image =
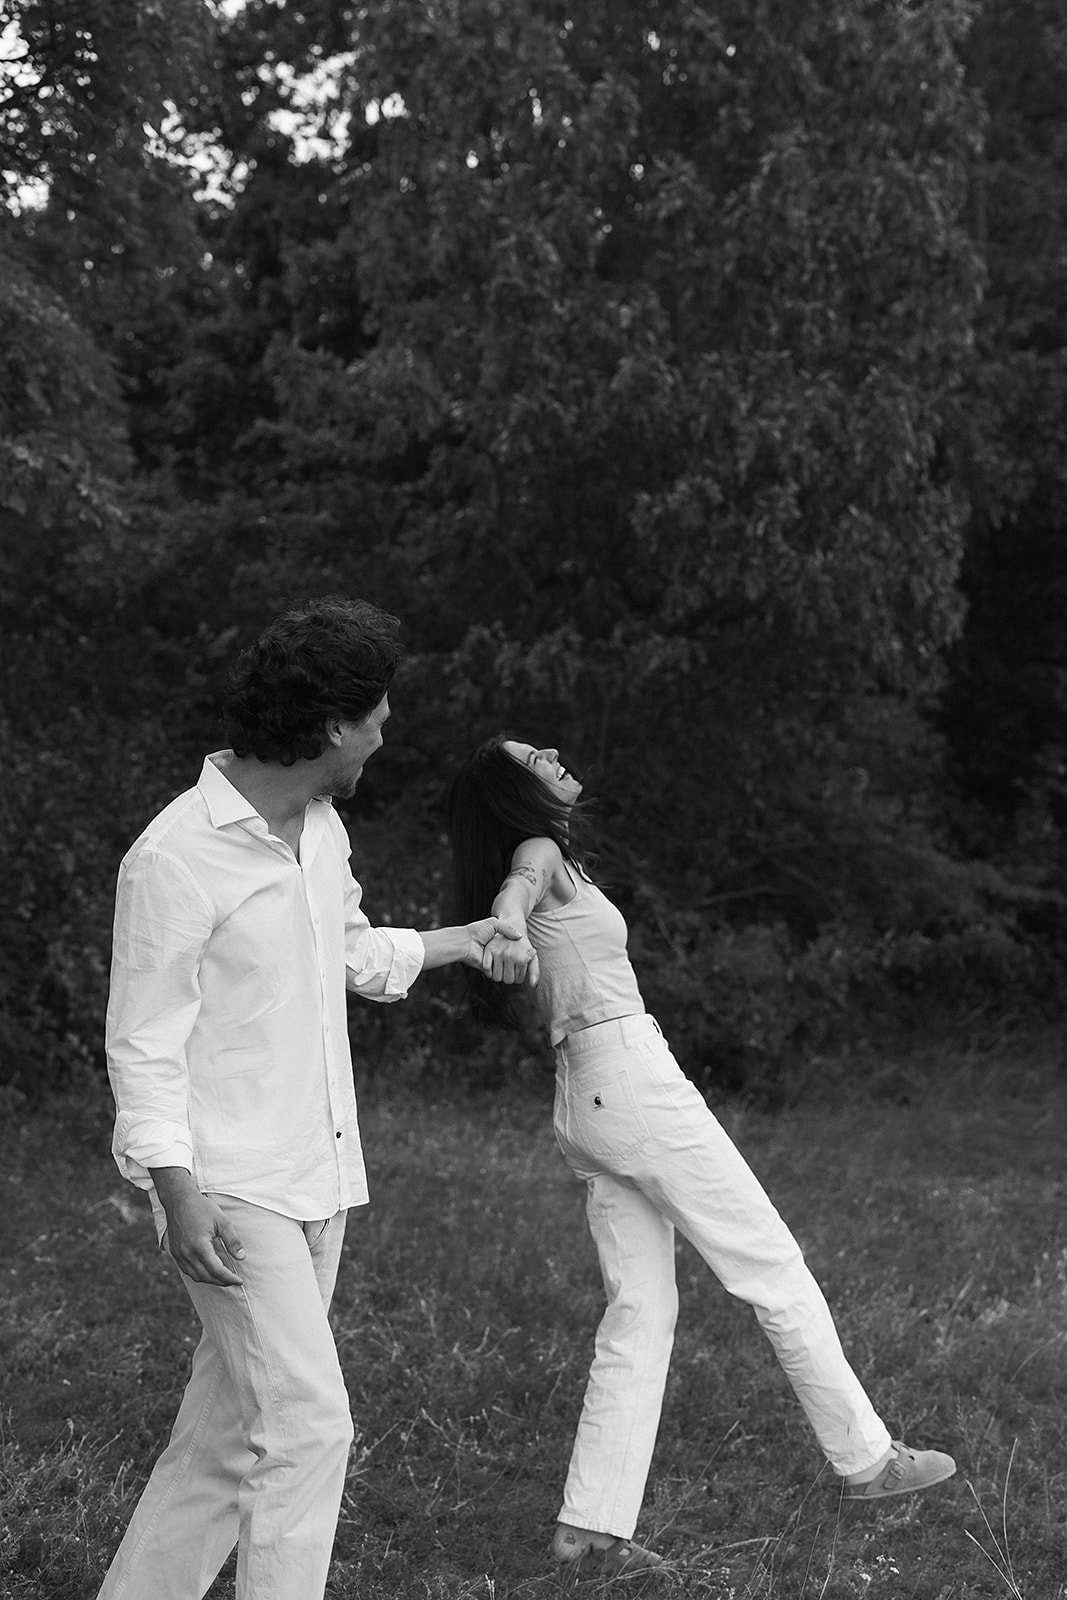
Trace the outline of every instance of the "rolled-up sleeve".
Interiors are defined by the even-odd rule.
[[[117,886],[110,993],[106,1027],[107,1066],[117,1109],[112,1148],[120,1172],[140,1188],[151,1187],[150,1167],[177,1166],[193,1171],[193,1140],[189,1122],[186,1046],[200,1009],[200,961],[213,924],[212,908],[181,862],[149,847],[122,865]]]
[[[372,927],[361,907],[362,889],[346,866],[345,919],[346,983],[348,989],[364,998],[385,1003],[405,998],[411,985],[421,972],[425,957],[425,948],[418,932],[412,929]]]

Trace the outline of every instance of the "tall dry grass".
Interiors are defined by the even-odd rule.
[[[894,1433],[955,1452],[960,1476],[929,1495],[872,1508],[844,1505],[749,1310],[728,1300],[687,1245],[678,1248],[683,1313],[641,1535],[671,1560],[659,1579],[617,1582],[611,1590],[718,1600],[1057,1600],[1067,1598],[1067,1217],[1064,1158],[1067,1108],[1059,1061],[1045,1057],[977,1056],[881,1063],[858,1096],[827,1066],[830,1096],[771,1117],[728,1103],[717,1109],[798,1235],[834,1309],[846,1348]],[[535,1600],[559,1593],[546,1554],[601,1300],[596,1264],[585,1232],[582,1189],[569,1178],[550,1140],[548,1089],[465,1101],[377,1099],[362,1111],[375,1203],[352,1222],[333,1316],[358,1428],[336,1546],[331,1593],[348,1600]],[[120,1181],[107,1156],[107,1108],[101,1102],[8,1121],[0,1137],[2,1317],[0,1321],[0,1594],[7,1600],[87,1600],[95,1589],[176,1406],[197,1329],[174,1270],[156,1253],[142,1199]],[[211,1597],[233,1593],[225,1572]]]

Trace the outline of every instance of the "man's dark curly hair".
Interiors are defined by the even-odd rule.
[[[222,716],[224,735],[236,754],[290,766],[300,759],[314,760],[327,748],[326,721],[334,715],[356,723],[364,721],[387,693],[401,655],[397,618],[362,600],[330,596],[293,602],[255,641],[244,648],[232,664]]]

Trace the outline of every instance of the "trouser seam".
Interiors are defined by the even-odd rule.
[[[150,1537],[175,1494],[181,1478],[186,1471],[196,1451],[225,1374],[225,1368],[216,1346],[219,1366],[208,1392],[186,1449],[175,1468],[170,1481],[138,1543],[131,1552],[121,1578],[115,1587],[115,1600],[128,1585],[134,1567]]]

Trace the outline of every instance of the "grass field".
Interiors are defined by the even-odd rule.
[[[846,1348],[893,1433],[956,1453],[959,1477],[929,1495],[873,1508],[844,1505],[750,1311],[728,1300],[687,1245],[678,1247],[682,1313],[664,1419],[639,1535],[672,1560],[666,1576],[613,1584],[612,1592],[714,1600],[955,1600],[1067,1598],[1067,1084],[1060,1059],[1034,1057],[895,1064],[874,1076],[893,1097],[839,1097],[766,1116],[726,1102],[716,1108],[798,1235],[834,1309]],[[356,1440],[335,1553],[330,1593],[355,1600],[532,1600],[559,1593],[545,1557],[600,1307],[599,1277],[583,1221],[584,1190],[567,1175],[551,1141],[548,1081],[540,1098],[526,1090],[475,1101],[366,1101],[361,1114],[375,1203],[351,1222],[334,1319],[356,1420]],[[8,1118],[0,1139],[3,1304],[0,1325],[0,1594],[7,1600],[84,1600],[96,1587],[177,1404],[197,1329],[175,1271],[155,1249],[143,1198],[120,1180],[107,1155],[107,1106]],[[233,1593],[224,1571],[211,1598]]]

